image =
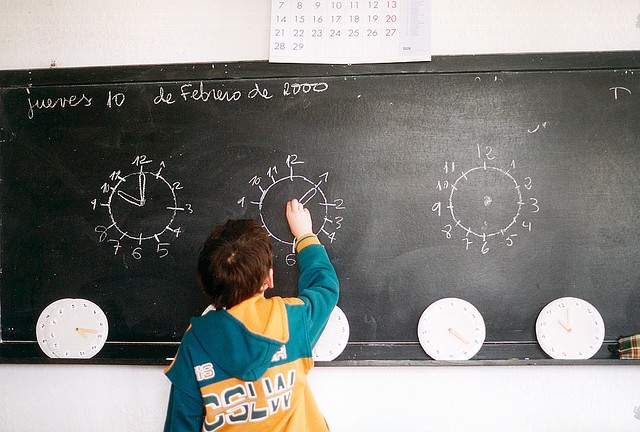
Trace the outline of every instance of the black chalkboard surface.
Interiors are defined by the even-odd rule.
[[[312,211],[314,226],[336,266],[342,289],[339,305],[350,321],[350,342],[337,364],[429,360],[417,341],[417,323],[424,309],[439,298],[460,297],[475,305],[486,322],[486,343],[474,359],[548,358],[536,344],[535,323],[538,313],[548,302],[566,295],[585,299],[599,310],[606,324],[606,342],[595,358],[608,358],[606,345],[622,335],[640,331],[640,121],[640,56],[639,52],[460,57],[435,57],[433,62],[397,65],[321,66],[254,63],[101,68],[0,73],[0,285],[1,356],[4,361],[49,361],[35,343],[35,323],[45,306],[60,298],[85,298],[101,306],[109,320],[109,341],[93,362],[162,363],[174,353],[190,318],[208,306],[194,283],[193,268],[199,245],[211,228],[229,218],[261,218],[274,240],[277,295],[294,295],[297,270],[284,218],[284,202],[294,196],[304,200]]]

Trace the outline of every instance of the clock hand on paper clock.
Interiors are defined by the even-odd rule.
[[[448,328],[448,332],[460,340],[465,344],[467,345],[470,343],[468,339],[467,339],[459,333],[452,328]]]
[[[558,323],[568,332],[572,332],[571,313],[571,308],[567,308],[567,323],[566,323],[558,318]]]
[[[87,336],[87,334],[97,334],[98,332],[97,330],[93,329],[91,329],[78,327],[74,330],[77,332],[82,336],[86,338]]]

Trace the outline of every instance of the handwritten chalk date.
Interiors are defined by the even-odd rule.
[[[186,101],[190,99],[196,101],[206,102],[210,100],[227,102],[236,101],[242,97],[242,93],[239,91],[233,91],[225,89],[213,88],[205,88],[204,82],[200,81],[199,86],[195,87],[191,83],[185,84],[180,87],[180,96]]]
[[[310,83],[293,83],[285,82],[283,86],[283,95],[287,96],[312,93],[322,93],[328,89],[328,84],[324,82]]]
[[[32,98],[30,90],[26,88],[28,105],[28,111],[27,115],[30,120],[34,118],[36,111],[43,110],[53,110],[55,109],[62,110],[75,107],[90,107],[92,103],[92,98],[83,93],[79,94],[67,95],[59,97],[52,97]]]

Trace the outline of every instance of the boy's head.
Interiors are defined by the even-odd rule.
[[[268,234],[259,222],[252,220],[229,220],[223,225],[215,228],[204,243],[198,259],[197,278],[204,292],[210,296],[212,305],[216,308],[230,308],[262,291],[265,281],[270,275],[272,264],[272,247]]]

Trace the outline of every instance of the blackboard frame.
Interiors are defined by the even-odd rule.
[[[0,71],[0,88],[30,85],[38,86],[129,83],[178,80],[183,81],[215,79],[262,78],[329,76],[449,73],[541,71],[626,69],[637,67],[640,60],[640,51],[614,51],[612,52],[578,52],[556,53],[459,55],[455,56],[434,56],[430,62],[338,65],[269,63],[265,61],[146,65],[7,70]]]
[[[421,63],[361,65],[290,65],[255,62],[98,67],[64,69],[0,71],[0,88],[40,86],[129,83],[137,83],[178,80],[183,81],[194,80],[254,78],[321,77],[382,75],[439,74],[533,71],[585,71],[640,68],[640,51],[627,52],[601,52],[462,56],[434,56],[431,62]],[[616,342],[608,339],[593,360],[574,362],[547,360],[537,344],[493,344],[484,347],[475,360],[466,362],[439,362],[431,360],[403,360],[407,358],[419,358],[424,355],[418,343],[402,343],[380,346],[364,343],[350,344],[345,354],[349,359],[319,364],[332,366],[449,365],[538,365],[561,364],[640,364],[640,361],[626,361],[608,360],[607,345]],[[177,343],[108,343],[100,355],[92,360],[75,361],[71,363],[108,364],[166,364],[177,348]],[[43,358],[36,343],[0,341],[0,363],[70,363],[69,361]],[[0,131],[0,142],[11,139]],[[0,302],[3,296],[0,286]]]

